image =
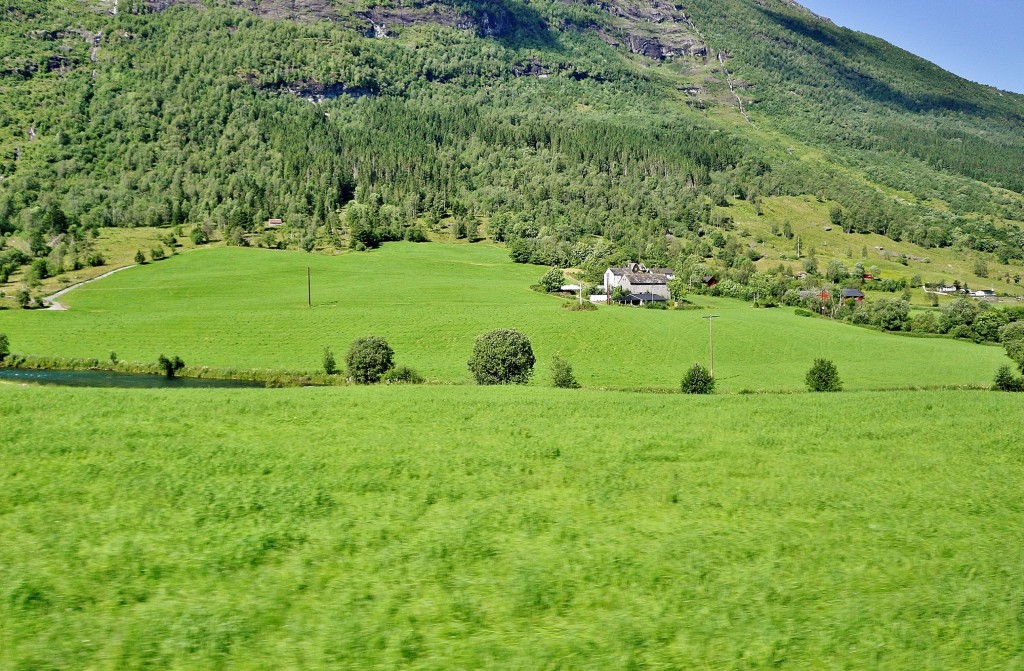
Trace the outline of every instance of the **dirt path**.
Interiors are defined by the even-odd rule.
[[[135,267],[135,264],[115,269],[88,280],[71,285],[49,296],[42,299],[45,305],[47,310],[64,311],[69,308],[56,300],[71,291],[87,284],[103,279],[120,271],[130,268]]]

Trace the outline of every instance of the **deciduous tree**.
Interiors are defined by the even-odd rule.
[[[526,384],[532,375],[534,366],[536,360],[528,337],[513,329],[496,329],[477,336],[468,366],[478,384],[486,385],[505,384]]]

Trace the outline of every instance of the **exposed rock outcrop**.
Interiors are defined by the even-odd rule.
[[[389,30],[394,28],[428,24],[432,24],[467,30],[476,30],[476,24],[469,16],[455,12],[452,8],[437,4],[421,7],[375,7],[355,15],[360,19],[366,21],[369,26],[366,32],[367,36],[381,38],[390,36]]]
[[[326,101],[336,99],[344,95],[357,98],[376,95],[376,91],[363,87],[351,87],[343,83],[324,83],[313,81],[300,81],[283,83],[263,84],[247,79],[248,83],[257,89],[275,92],[281,94],[292,95],[306,100],[314,104],[319,104]]]
[[[38,63],[30,59],[9,59],[5,58],[0,66],[0,76],[11,76],[20,77],[24,79],[32,78],[38,71]]]
[[[371,6],[368,10],[354,12],[355,19],[365,21],[365,33],[368,37],[385,38],[390,36],[389,29],[394,27],[433,24],[473,31],[483,37],[505,37],[515,32],[516,17],[508,10],[500,11],[481,10],[475,11],[460,11],[447,4],[427,0],[423,2],[415,2],[408,6]],[[337,3],[330,0],[229,0],[230,4],[246,9],[259,16],[272,19],[311,20],[342,20],[343,3]],[[154,11],[163,11],[173,6],[182,4],[202,6],[202,0],[148,0],[148,7]],[[354,14],[344,14],[350,18]]]
[[[565,27],[579,31],[594,30],[603,41],[616,47],[623,46],[632,53],[656,60],[662,60],[685,56],[706,59],[709,55],[709,51],[689,17],[681,7],[656,0],[643,3],[629,3],[618,0],[608,0],[599,3],[591,2],[609,15],[609,20],[605,26],[594,22],[573,24]]]
[[[626,44],[630,52],[653,59],[662,60],[682,56],[706,57],[707,53],[707,47],[697,39],[688,38],[674,40],[670,42],[665,42],[656,37],[647,37],[640,35],[627,34],[625,40]]]
[[[362,22],[364,35],[380,39],[389,38],[395,29],[406,26],[431,24],[473,31],[481,37],[500,38],[513,35],[524,18],[503,7],[480,8],[472,3],[454,4],[441,0],[414,0],[387,6],[370,4],[369,8],[346,12],[345,2],[337,0],[227,0],[233,5],[244,8],[259,16],[273,19],[312,20],[320,19]],[[689,17],[681,6],[658,0],[635,3],[622,0],[589,0],[589,4],[599,8],[607,14],[609,20],[563,25],[562,29],[582,31],[595,30],[604,41],[651,59],[662,60],[683,56],[708,58],[708,51]],[[150,9],[160,11],[179,4],[202,6],[202,0],[146,0]],[[541,19],[535,16],[526,20],[535,23]]]
[[[514,75],[517,77],[537,76],[536,77],[546,78],[548,74],[544,67],[537,60],[532,60],[524,64],[518,64],[514,66],[512,70]]]

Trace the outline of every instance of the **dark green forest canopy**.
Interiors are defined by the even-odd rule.
[[[418,239],[420,229],[449,218],[511,244],[519,260],[566,265],[628,257],[667,262],[666,233],[693,243],[723,221],[713,209],[731,198],[810,194],[842,204],[847,227],[933,247],[963,241],[977,249],[1019,258],[1024,236],[1010,222],[1023,220],[1024,140],[1021,97],[973,85],[871,37],[845,31],[780,1],[694,0],[681,7],[535,1],[298,4],[264,2],[258,14],[225,4],[121,3],[116,14],[103,4],[7,0],[0,30],[0,231],[32,233],[50,242],[92,227],[194,224],[251,232],[272,216],[286,219],[292,228],[367,247],[388,239]],[[828,161],[801,161],[788,152],[786,137],[827,152]],[[733,82],[747,99],[754,127],[728,112]],[[946,203],[941,210],[894,198],[877,186],[892,187]]]

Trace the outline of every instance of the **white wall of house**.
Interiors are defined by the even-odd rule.
[[[614,274],[611,269],[607,269],[604,276],[604,285],[609,293],[615,288],[620,287],[623,278]]]

